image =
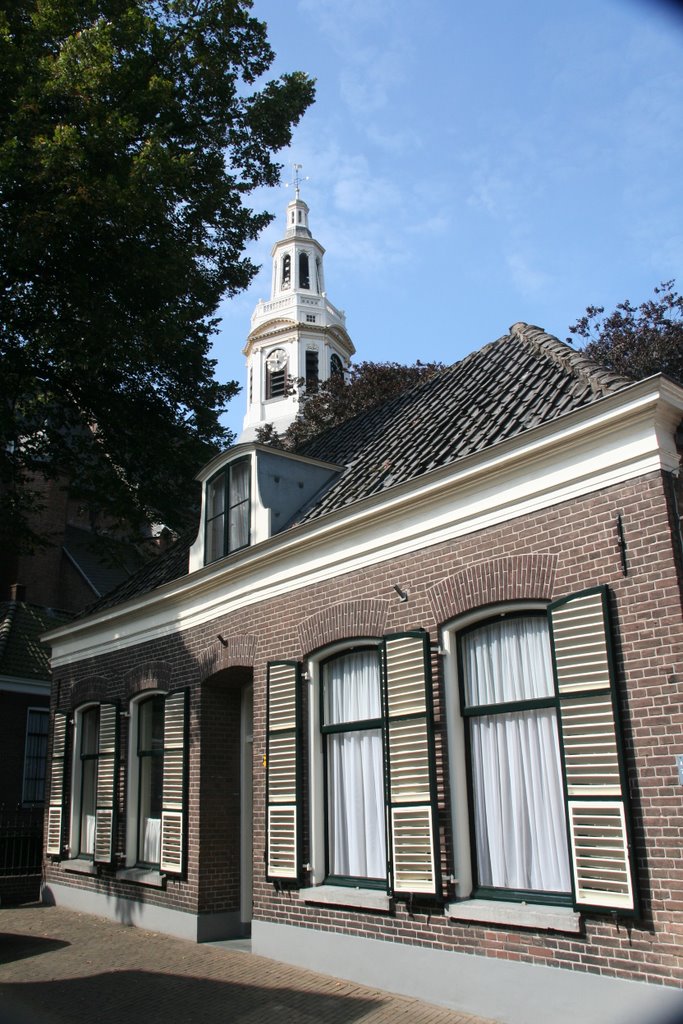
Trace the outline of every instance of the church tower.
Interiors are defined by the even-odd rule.
[[[273,246],[271,295],[268,301],[259,300],[251,319],[251,329],[243,351],[247,360],[247,410],[240,442],[255,440],[258,427],[270,423],[281,433],[297,416],[301,399],[300,393],[288,394],[288,378],[304,380],[303,389],[314,388],[335,373],[343,373],[356,350],[345,328],[345,314],[331,303],[326,295],[323,264],[324,248],[312,235],[308,225],[309,207],[300,197],[299,165],[295,165],[295,198],[287,205],[285,235]]]

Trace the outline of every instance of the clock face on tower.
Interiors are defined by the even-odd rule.
[[[286,366],[287,360],[287,356],[284,349],[276,349],[269,354],[266,360],[267,367],[272,372],[277,372],[282,370]]]

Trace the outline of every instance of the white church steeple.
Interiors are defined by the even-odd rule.
[[[259,427],[271,422],[279,433],[292,423],[299,411],[300,397],[298,393],[288,394],[287,379],[303,379],[306,387],[313,387],[336,372],[343,372],[356,350],[345,328],[345,314],[330,302],[325,291],[323,260],[325,250],[312,235],[308,225],[309,207],[300,197],[300,165],[294,164],[295,198],[287,204],[285,235],[273,246],[271,295],[268,301],[259,300],[251,319],[251,329],[244,350],[247,360],[247,409],[240,441],[254,440]]]

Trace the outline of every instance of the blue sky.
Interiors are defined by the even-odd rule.
[[[674,6],[646,0],[519,0],[421,0],[254,0],[253,13],[266,22],[277,59],[270,75],[300,68],[317,78],[317,99],[296,130],[291,149],[278,155],[288,179],[292,161],[303,163],[302,197],[309,203],[311,231],[324,246],[327,294],[345,313],[359,359],[452,362],[501,335],[517,320],[538,324],[562,339],[589,303],[612,309],[620,300],[643,301],[660,281],[674,277],[683,288],[683,19]],[[284,209],[292,192],[283,188],[255,194],[253,203],[277,216],[249,253],[264,268],[247,292],[221,305],[222,326],[214,347],[218,377],[245,382],[243,347],[255,301],[269,296],[270,247],[284,232]],[[242,393],[231,404],[227,425],[240,430],[246,402]]]

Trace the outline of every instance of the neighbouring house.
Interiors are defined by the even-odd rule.
[[[81,506],[71,498],[64,480],[34,480],[34,487],[43,500],[32,524],[49,542],[30,553],[21,553],[7,545],[0,553],[0,898],[4,903],[39,899],[42,864],[44,795],[51,679],[48,648],[39,640],[45,632],[70,620],[77,613],[126,579],[142,560],[132,545],[103,538],[93,532]]]
[[[8,601],[0,601],[0,901],[5,902],[38,899],[42,869],[42,835],[50,697],[49,653],[39,638],[47,631],[65,622],[71,617],[25,602],[21,591],[15,588]]]
[[[649,1020],[677,1008],[683,976],[683,768],[683,654],[680,448],[683,389],[661,375],[634,383],[608,372],[537,327],[518,322],[502,337],[405,393],[289,453],[253,441],[257,425],[297,415],[282,377],[341,373],[353,350],[341,315],[322,292],[322,247],[310,236],[307,207],[298,194],[287,209],[287,233],[274,249],[272,300],[258,305],[246,351],[251,382],[244,436],[200,472],[203,497],[197,536],[178,544],[76,620],[47,634],[53,653],[51,768],[44,899],[198,941],[251,933],[254,952],[518,1024]]]

